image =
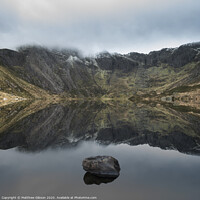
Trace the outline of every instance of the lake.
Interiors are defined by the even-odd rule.
[[[124,199],[151,200],[200,200],[200,194],[200,115],[198,110],[193,108],[189,110],[182,107],[157,103],[151,104],[140,103],[136,104],[129,101],[107,101],[103,102],[93,101],[83,101],[63,102],[52,104],[48,102],[35,101],[37,102],[21,102],[1,107],[0,114],[0,193],[2,197],[10,196],[56,197],[89,197],[101,200],[119,200]],[[82,160],[88,156],[109,155],[118,159],[121,168],[120,176],[115,179],[99,178],[86,173],[82,167]]]

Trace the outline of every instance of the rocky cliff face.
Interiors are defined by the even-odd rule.
[[[14,76],[49,93],[62,95],[68,97],[130,97],[136,93],[149,94],[153,92],[162,93],[183,86],[193,85],[200,86],[200,43],[194,43],[181,46],[174,49],[163,49],[159,51],[155,51],[148,54],[131,53],[124,55],[118,54],[102,53],[94,57],[82,57],[78,52],[70,50],[51,50],[40,47],[25,47],[15,51],[4,49],[0,50],[0,64],[4,70],[6,70]],[[10,88],[17,88],[16,83],[11,82],[6,90]],[[0,88],[2,92],[6,89]]]

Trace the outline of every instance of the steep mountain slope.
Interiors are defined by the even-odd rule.
[[[29,98],[33,97],[36,98],[42,98],[50,96],[47,91],[44,90],[36,86],[25,81],[17,76],[11,71],[4,67],[0,66],[0,91],[2,91],[5,93],[6,93],[22,97]],[[1,94],[0,96],[1,98]]]
[[[159,51],[155,51],[148,54],[130,53],[125,55],[117,54],[102,53],[94,57],[82,57],[78,52],[70,50],[52,50],[40,47],[28,47],[20,48],[19,51],[15,51],[4,49],[0,50],[0,65],[6,70],[17,77],[50,93],[57,94],[68,97],[130,97],[136,94],[156,94],[165,93],[177,88],[193,85],[194,86],[200,86],[200,43],[194,43],[192,44],[183,45],[178,48],[170,49],[163,49]]]

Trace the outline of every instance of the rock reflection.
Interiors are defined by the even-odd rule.
[[[105,184],[113,182],[113,181],[117,178],[119,177],[112,178],[114,177],[99,177],[92,174],[88,172],[86,172],[83,178],[85,184],[88,185],[93,185],[91,184],[99,185],[103,183]]]

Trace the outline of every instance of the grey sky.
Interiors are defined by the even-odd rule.
[[[126,53],[132,51],[147,52],[165,47],[174,47],[184,43],[200,41],[200,0],[106,0],[0,0],[0,48],[14,48],[20,45],[29,44],[36,44],[54,47],[75,47],[87,54],[106,50],[114,52]]]

